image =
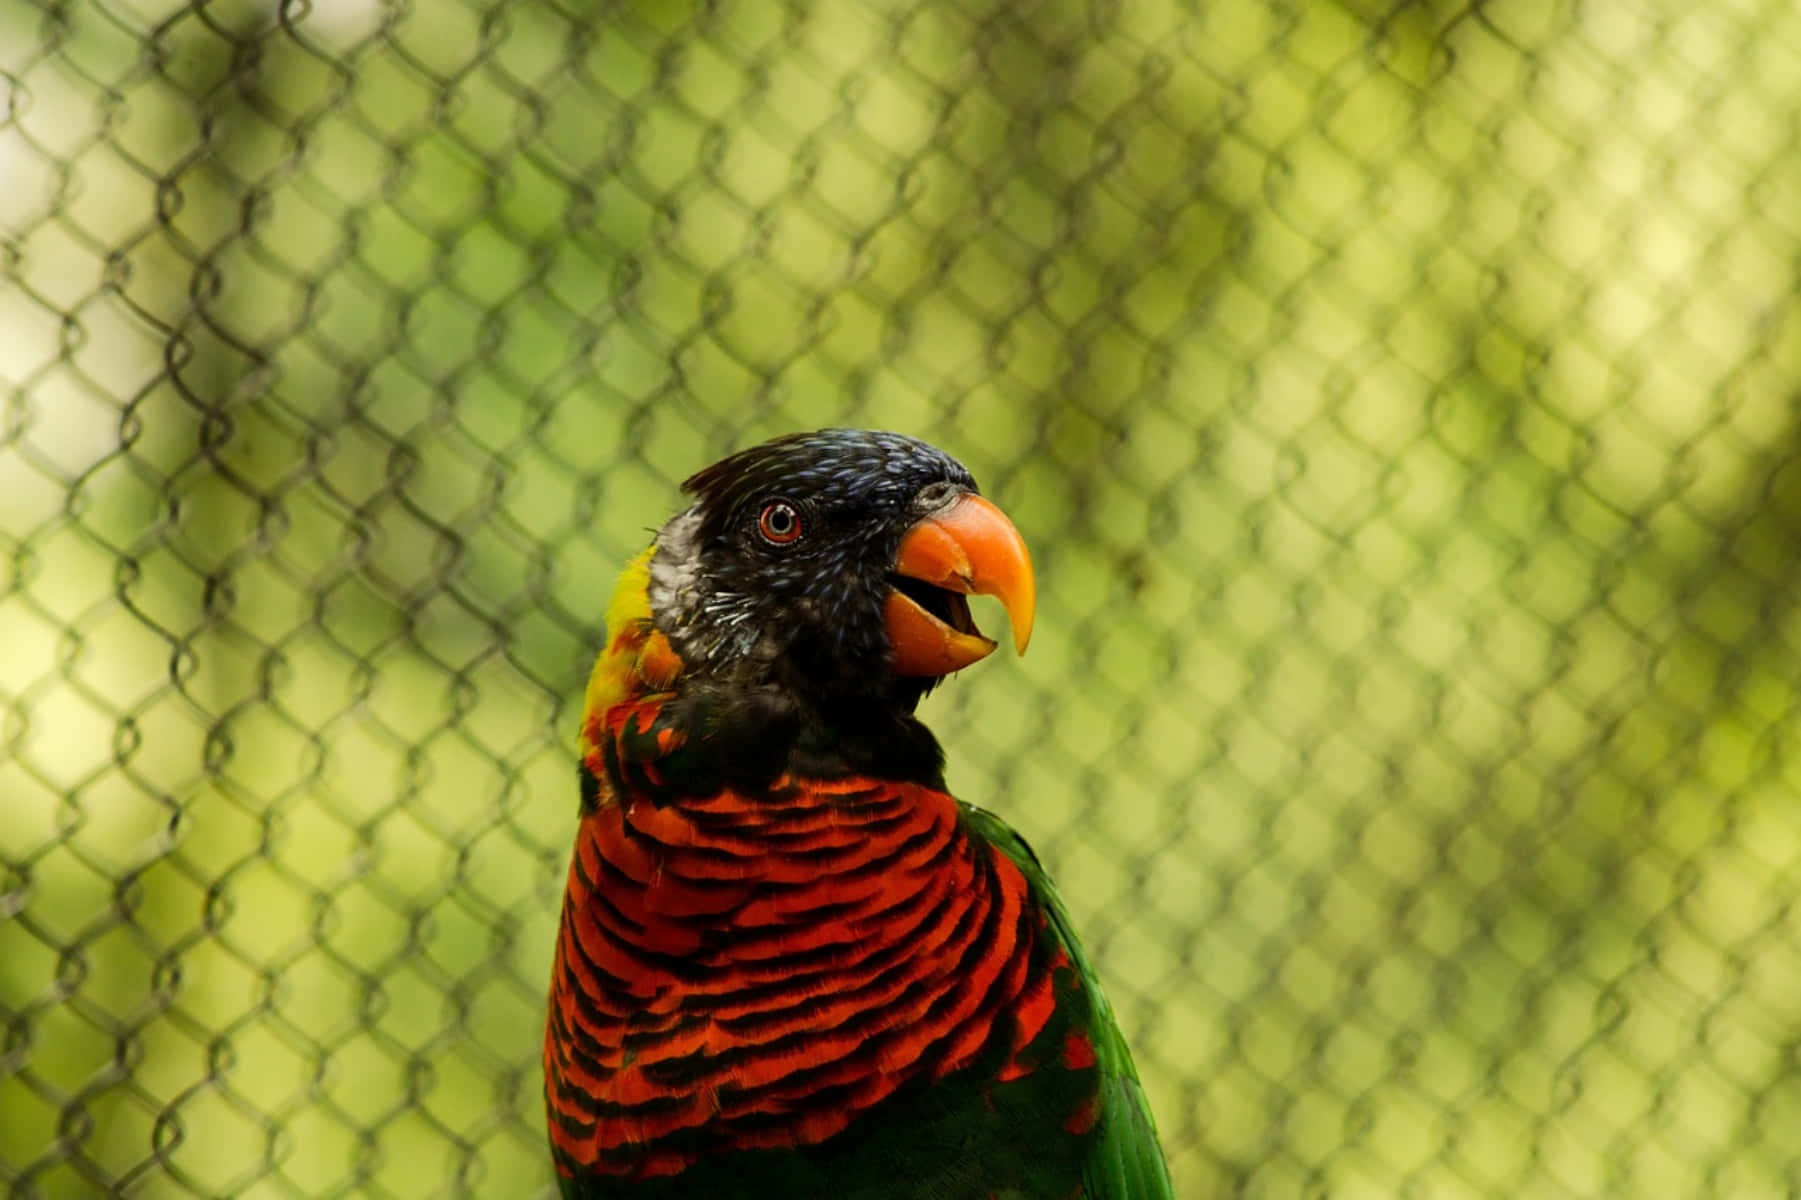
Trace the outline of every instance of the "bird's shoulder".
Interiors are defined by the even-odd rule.
[[[1020,871],[1033,902],[1042,909],[1049,935],[1072,963],[1080,995],[1077,1018],[1085,1028],[1100,1077],[1093,1139],[1084,1162],[1084,1200],[1173,1200],[1173,1187],[1150,1110],[1132,1055],[1099,982],[1099,977],[1077,933],[1066,906],[1042,861],[1023,837],[996,814],[966,802],[959,802],[960,818],[975,838],[996,848]]]

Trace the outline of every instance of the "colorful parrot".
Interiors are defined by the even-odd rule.
[[[1056,892],[1027,845],[996,817],[945,792],[942,750],[913,710],[935,683],[995,648],[972,623],[966,594],[997,596],[1023,653],[1034,620],[1034,577],[1022,537],[958,462],[928,444],[889,432],[829,430],[780,438],[723,460],[685,482],[693,500],[624,571],[607,614],[607,642],[589,681],[580,734],[581,815],[556,948],[544,1057],[550,1142],[564,1197],[882,1200],[1154,1200],[1173,1191],[1131,1057]]]

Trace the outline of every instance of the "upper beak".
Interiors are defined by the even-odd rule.
[[[1022,536],[1000,509],[981,496],[969,492],[911,527],[901,541],[891,572],[954,593],[996,596],[1006,608],[1017,652],[1024,653],[1030,637],[1035,609],[1035,582],[1028,552]],[[910,676],[941,676],[961,669],[987,656],[996,646],[963,617],[958,627],[933,614],[899,589],[891,589],[886,600],[885,617],[895,673]]]

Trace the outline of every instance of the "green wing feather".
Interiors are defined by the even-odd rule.
[[[1029,844],[996,815],[966,803],[961,805],[967,825],[975,834],[1003,851],[1021,870],[1089,990],[1093,1005],[1095,1027],[1089,1031],[1103,1078],[1103,1097],[1096,1142],[1084,1167],[1082,1200],[1173,1200],[1174,1192],[1153,1120],[1129,1050],[1061,898]]]

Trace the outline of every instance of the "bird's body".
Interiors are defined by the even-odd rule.
[[[1029,630],[1033,595],[1023,544],[953,460],[912,439],[844,430],[768,443],[690,480],[697,498],[624,573],[608,616],[608,641],[590,681],[582,728],[582,813],[557,949],[545,1059],[551,1143],[565,1197],[1148,1200],[1172,1193],[1128,1053],[1054,891],[1025,844],[994,816],[955,801],[943,788],[941,751],[911,709],[937,675],[987,653],[960,594],[992,591]]]

